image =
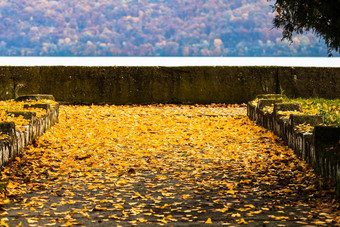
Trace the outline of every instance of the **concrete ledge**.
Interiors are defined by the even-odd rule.
[[[260,94],[255,97],[258,99],[282,99],[284,96],[285,95],[277,94]]]
[[[30,94],[32,95],[18,96],[20,97],[16,98],[16,101],[22,101],[31,100],[35,100],[37,101],[46,99],[49,100],[55,100],[54,96],[53,95],[45,94]]]
[[[302,110],[302,108],[300,103],[276,103],[274,106],[273,112],[275,116],[276,115],[277,115],[279,111],[296,111],[301,112]]]
[[[340,126],[320,126],[324,121],[323,116],[302,114],[295,114],[301,111],[301,106],[297,103],[279,103],[279,98],[273,99],[273,96],[267,95],[269,96],[258,96],[262,98],[267,97],[269,99],[259,99],[257,105],[253,102],[249,102],[247,106],[247,116],[261,126],[270,130],[283,139],[288,146],[293,149],[297,156],[298,156],[310,164],[320,176],[330,179],[335,184],[337,196],[340,196]],[[297,127],[301,124],[307,124],[315,129],[310,132],[305,132]],[[264,112],[263,108],[270,105],[273,106],[273,113]],[[291,111],[293,114],[286,115],[278,113],[281,111]]]
[[[59,104],[54,105],[46,104],[28,104],[23,107],[26,108],[41,108],[46,110],[46,114],[38,118],[37,117],[35,112],[15,111],[11,111],[6,113],[16,116],[22,116],[26,119],[29,120],[29,124],[23,126],[23,130],[16,130],[14,122],[0,122],[0,132],[8,137],[4,139],[0,139],[0,166],[5,165],[9,160],[14,158],[20,154],[25,146],[27,146],[29,142],[39,137],[47,130],[57,123],[59,118]]]
[[[114,66],[96,67],[74,66],[0,66],[0,100],[14,99],[16,87],[20,84],[26,85],[19,90],[18,95],[35,93],[46,94],[51,94],[60,102],[88,104],[138,104],[161,103],[201,104],[214,103],[245,103],[254,99],[256,95],[266,93],[271,94],[280,92],[280,87],[289,96],[331,98],[339,98],[340,90],[340,68],[307,67],[245,66],[241,67],[235,66],[192,66],[170,67]],[[264,96],[260,98],[269,98]]]

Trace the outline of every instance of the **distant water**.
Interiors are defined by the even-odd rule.
[[[340,67],[340,57],[0,57],[0,66],[80,66],[279,66],[324,67]]]

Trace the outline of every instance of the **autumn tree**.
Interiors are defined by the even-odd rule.
[[[274,11],[278,13],[273,20],[273,23],[276,28],[282,28],[282,39],[292,40],[293,33],[301,34],[305,31],[309,31],[310,30],[321,38],[323,38],[328,48],[329,55],[331,56],[333,51],[340,52],[340,1],[338,0],[277,0],[273,6]]]

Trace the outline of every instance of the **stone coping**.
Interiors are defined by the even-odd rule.
[[[30,100],[34,100],[38,101],[46,99],[49,100],[55,100],[54,96],[53,95],[45,94],[31,94],[30,95],[18,96],[20,97],[16,98],[16,101],[23,101]]]

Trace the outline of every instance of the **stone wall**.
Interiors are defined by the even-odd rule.
[[[41,108],[46,109],[46,114],[38,118],[36,116],[36,112],[6,112],[9,114],[16,116],[22,116],[29,121],[29,125],[24,125],[24,130],[16,130],[15,123],[13,122],[0,122],[0,134],[5,134],[8,138],[0,139],[0,167],[6,164],[9,160],[13,159],[17,156],[22,152],[23,148],[27,146],[29,142],[39,137],[47,130],[59,121],[59,104],[56,104],[53,106],[49,104],[28,104],[23,107],[26,108]]]
[[[317,115],[311,115],[303,114],[299,103],[282,103],[282,97],[266,95],[267,96],[258,96],[259,99],[257,104],[248,101],[247,110],[248,117],[259,125],[272,131],[284,141],[288,146],[294,150],[295,154],[311,165],[319,175],[332,181],[336,188],[336,194],[340,197],[340,126],[321,126],[324,122],[323,116]],[[313,127],[313,131],[307,132],[302,130],[297,127],[301,124],[307,124]],[[280,111],[297,111],[287,116],[280,114]],[[274,105],[272,113],[264,110],[264,107]]]
[[[288,97],[310,97],[315,96],[327,98],[339,98],[340,90],[340,68],[286,67],[225,67],[221,66],[189,67],[112,67],[46,66],[21,67],[17,66],[0,66],[0,100],[13,99],[16,86],[21,83],[26,86],[19,91],[19,95],[24,95],[37,93],[54,95],[57,101],[74,103],[95,104],[125,104],[172,103],[186,103],[190,104],[197,103],[201,104],[208,103],[245,103],[255,98],[257,94],[270,93],[279,93],[283,90]]]

